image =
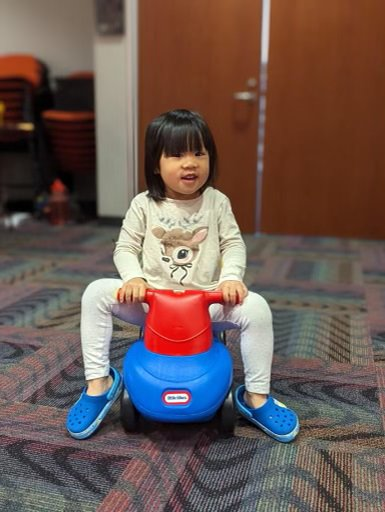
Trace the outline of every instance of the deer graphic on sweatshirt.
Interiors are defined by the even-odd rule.
[[[183,281],[187,276],[191,267],[192,269],[192,263],[196,258],[200,249],[199,245],[206,239],[208,231],[208,227],[200,227],[191,232],[178,228],[167,230],[159,226],[152,229],[153,235],[160,240],[161,245],[162,261],[169,265],[170,273],[170,277],[179,279],[179,285],[183,285]]]

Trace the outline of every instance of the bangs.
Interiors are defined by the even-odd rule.
[[[162,135],[163,141],[163,146],[162,151],[167,156],[171,156],[172,154],[190,152],[201,151],[204,149],[208,149],[200,131],[199,127],[191,123],[174,126],[171,125],[164,127]]]

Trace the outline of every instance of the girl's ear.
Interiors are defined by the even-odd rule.
[[[154,174],[160,174],[160,172],[158,168],[157,167],[154,171]]]

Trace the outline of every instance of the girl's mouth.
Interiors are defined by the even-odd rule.
[[[194,174],[187,174],[189,175],[182,176],[182,178],[180,179],[187,181],[193,181],[197,179],[197,176]]]

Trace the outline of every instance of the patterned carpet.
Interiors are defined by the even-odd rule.
[[[79,338],[79,301],[83,288],[95,278],[114,274],[111,255],[118,229],[88,224],[60,228],[30,221],[14,231],[0,230],[0,511],[80,512],[85,511],[190,512],[385,511],[385,451],[384,424],[385,400],[385,242],[292,237],[248,237],[249,261],[247,280],[249,287],[265,296],[273,310],[276,343],[273,370],[273,393],[296,409],[301,419],[302,430],[296,441],[288,445],[277,443],[239,417],[234,438],[221,439],[212,424],[174,426],[145,423],[138,434],[127,434],[119,423],[119,406],[115,405],[98,434],[86,441],[75,441],[66,434],[64,427],[67,407],[76,399],[83,382]],[[112,358],[118,368],[128,346],[137,336],[137,328],[115,322]],[[235,365],[235,384],[243,381],[237,335],[233,330],[228,339]]]

